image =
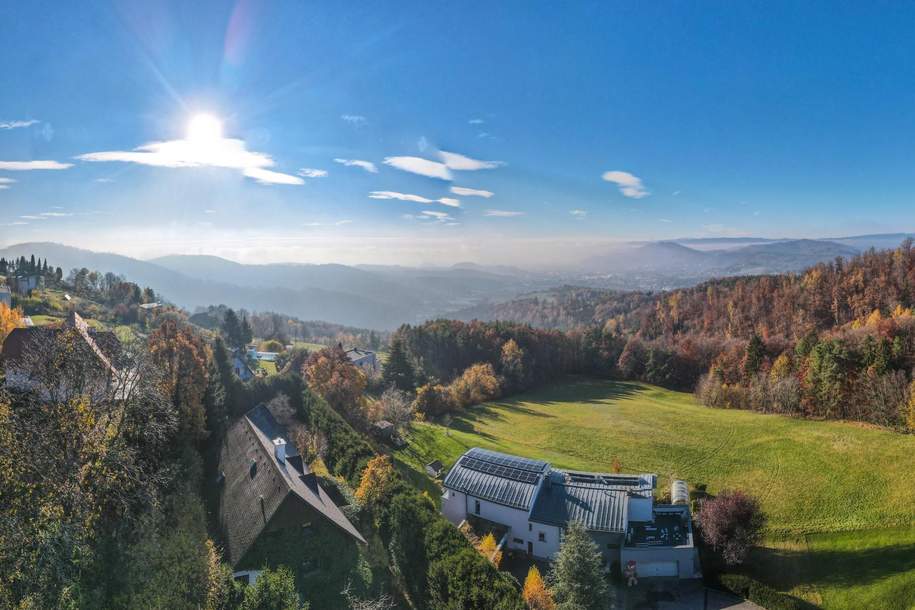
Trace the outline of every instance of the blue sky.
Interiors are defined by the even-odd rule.
[[[0,136],[0,244],[45,239],[145,257],[174,252],[217,254],[238,260],[367,263],[572,262],[620,240],[749,235],[807,237],[913,230],[915,111],[915,8],[899,2],[871,7],[849,3],[379,2],[357,7],[337,2],[241,2],[4,3],[1,7]]]

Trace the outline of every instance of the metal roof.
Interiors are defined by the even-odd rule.
[[[582,521],[588,530],[621,533],[625,531],[628,490],[593,484],[581,484],[570,482],[564,473],[559,471],[551,471],[549,483],[545,483],[537,496],[530,515],[532,521],[565,527],[570,521]]]
[[[529,510],[540,479],[550,467],[546,462],[521,458],[477,448],[473,448],[466,452],[451,469],[443,483],[444,487],[466,493],[472,496],[515,508]]]

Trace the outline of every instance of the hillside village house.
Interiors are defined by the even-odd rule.
[[[666,576],[684,578],[699,578],[699,565],[693,538],[689,508],[684,505],[658,505],[652,500],[657,477],[652,474],[625,475],[564,471],[552,468],[548,462],[517,457],[473,447],[460,457],[448,473],[443,483],[442,514],[456,525],[469,518],[488,521],[508,529],[504,539],[505,546],[537,558],[550,559],[558,552],[565,528],[573,520],[581,521],[600,550],[608,566],[623,566],[634,560],[639,577]]]
[[[241,350],[236,350],[232,355],[232,366],[234,374],[242,381],[247,381],[255,377],[255,373],[250,366],[245,352]]]
[[[43,326],[28,325],[23,328],[16,328],[7,337],[3,344],[2,353],[7,388],[16,391],[35,391],[44,399],[68,400],[72,395],[81,394],[96,399],[105,396],[115,383],[118,372],[115,363],[121,352],[121,345],[113,331],[92,329],[75,311],[71,311],[66,320],[59,324]],[[46,384],[53,375],[49,375],[49,370],[58,365],[53,359],[65,356],[64,347],[71,347],[79,352],[85,363],[95,364],[86,368],[80,379],[61,380],[52,387]],[[73,341],[65,345],[61,344],[65,341]]]
[[[249,411],[230,427],[221,448],[220,467],[218,522],[225,542],[226,558],[239,578],[251,582],[265,565],[275,565],[289,559],[283,554],[292,552],[296,559],[295,564],[300,570],[303,556],[311,564],[307,570],[322,570],[348,545],[367,543],[363,537],[319,483],[315,474],[310,471],[293,445],[287,442],[287,432],[277,421],[266,406],[260,405]]]
[[[346,350],[346,354],[352,363],[363,370],[367,374],[375,374],[378,370],[378,360],[375,352],[355,347]]]

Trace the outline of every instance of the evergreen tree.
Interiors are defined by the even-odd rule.
[[[742,368],[745,376],[750,376],[754,375],[760,371],[765,353],[765,347],[762,340],[755,332],[751,337],[746,347]]]
[[[253,339],[253,331],[247,319],[247,316],[243,316],[241,320],[240,327],[240,337],[243,345],[248,345]]]
[[[395,334],[392,340],[387,362],[385,363],[383,371],[383,379],[386,386],[393,386],[400,390],[411,392],[414,390],[415,382],[415,376],[413,368],[409,360],[403,340],[399,335]]]
[[[564,539],[553,563],[550,575],[551,587],[557,610],[603,610],[609,607],[608,588],[602,569],[602,558],[597,547],[589,537],[583,524],[574,520],[566,529]]]
[[[244,346],[242,335],[241,325],[237,316],[233,309],[229,308],[225,312],[221,328],[223,334],[229,347],[233,349],[239,348]]]
[[[31,273],[35,273],[36,269],[36,261],[35,256],[36,255],[32,254],[28,265],[28,272]]]

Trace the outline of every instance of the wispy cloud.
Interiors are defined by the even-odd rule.
[[[383,200],[399,200],[427,204],[438,203],[452,207],[460,207],[460,203],[458,200],[451,198],[430,199],[422,196],[390,191],[373,191],[369,193],[369,198]]]
[[[710,234],[721,236],[737,237],[746,235],[746,232],[734,227],[730,227],[720,223],[713,223],[709,224],[706,224],[702,226],[703,231]]]
[[[334,158],[333,161],[348,167],[358,167],[370,173],[376,173],[379,171],[373,162],[355,159]]]
[[[461,196],[474,196],[486,198],[492,197],[494,193],[490,191],[457,186],[451,186],[450,191],[454,194]]]
[[[446,180],[451,180],[452,176],[448,168],[445,164],[414,156],[396,156],[384,158],[384,163],[394,168],[424,176]]]
[[[205,209],[204,212],[206,214],[215,214],[217,211],[214,209]]]
[[[70,217],[74,215],[72,213],[60,212],[42,212],[39,216],[48,217]]]
[[[114,182],[114,179],[105,177],[101,177],[103,178],[96,178],[94,181],[98,183],[110,183]]]
[[[658,218],[659,222],[664,223],[672,223],[673,221],[669,219],[665,218]]]
[[[22,215],[18,217],[25,220],[42,221],[47,220],[47,218],[43,216],[39,215]]]
[[[326,170],[311,168],[302,168],[296,173],[299,175],[306,178],[321,178],[325,177],[329,174]]]
[[[350,224],[354,222],[352,219],[341,219],[336,221],[330,222],[324,222],[314,221],[303,223],[302,227],[303,226],[308,227],[319,227],[340,226]]]
[[[21,221],[13,221],[15,222],[4,223],[0,224],[0,226],[24,226],[29,224],[29,223]]]
[[[588,214],[587,210],[579,209],[574,209],[569,211],[569,214],[579,219],[585,218]]]
[[[493,209],[485,210],[484,216],[491,217],[514,217],[521,216],[525,214],[524,212]]]
[[[355,222],[351,219],[343,219],[335,222],[334,224],[338,226],[349,224]]]
[[[395,156],[385,158],[384,163],[401,170],[429,177],[452,181],[451,170],[458,171],[474,171],[486,169],[494,169],[505,164],[500,161],[484,161],[471,158],[460,154],[443,151],[439,151],[440,162],[413,156]]]
[[[73,165],[69,163],[62,163],[51,160],[33,160],[31,161],[0,161],[0,170],[15,171],[48,170],[61,170],[70,168]]]
[[[0,177],[0,190],[7,189],[11,187],[9,186],[17,181],[11,178]]]
[[[361,127],[367,124],[367,119],[364,115],[348,114],[343,114],[340,118],[344,121],[356,127]]]
[[[30,119],[28,120],[20,120],[4,121],[0,121],[0,130],[10,130],[20,128],[25,128],[38,123],[41,121]]]
[[[461,171],[472,171],[497,168],[506,164],[501,161],[486,161],[478,160],[459,154],[440,150],[439,155],[443,162],[449,169]]]
[[[245,143],[241,140],[228,138],[217,138],[200,141],[186,139],[149,143],[129,151],[108,151],[88,153],[75,157],[80,160],[90,162],[126,162],[158,167],[175,168],[213,167],[239,170],[245,176],[253,179],[262,184],[275,184],[298,185],[304,184],[303,178],[266,169],[275,165],[274,161],[268,154],[247,150]]]
[[[630,198],[640,199],[651,194],[645,188],[640,178],[628,172],[617,170],[605,172],[602,176],[603,180],[616,184],[623,195]]]
[[[480,125],[485,123],[485,120],[480,118],[473,118],[468,121],[468,124],[475,125]]]

